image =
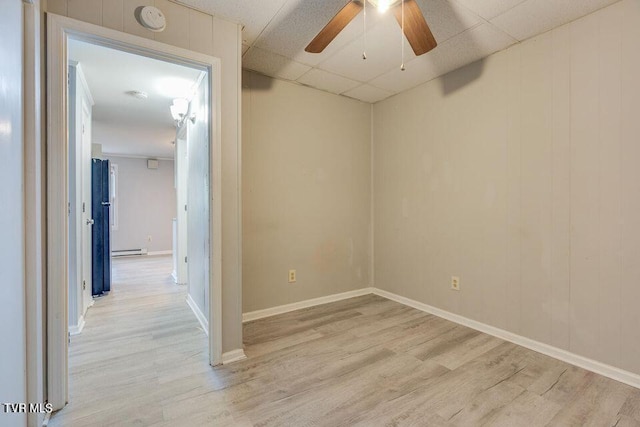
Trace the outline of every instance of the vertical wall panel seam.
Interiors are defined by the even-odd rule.
[[[371,104],[370,109],[370,253],[369,258],[370,266],[369,264],[370,275],[369,282],[372,287],[376,286],[375,279],[375,174],[374,176],[375,168],[375,156],[374,158],[375,142],[374,138],[375,132],[374,122],[375,112],[375,104]]]

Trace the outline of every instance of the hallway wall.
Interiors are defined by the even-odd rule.
[[[212,245],[210,239],[210,223],[209,219],[212,213],[210,209],[210,195],[209,178],[210,174],[208,158],[209,152],[207,141],[209,129],[209,121],[201,119],[202,111],[206,111],[208,100],[208,85],[204,79],[198,87],[195,95],[190,103],[190,112],[195,114],[195,123],[190,120],[186,121],[187,131],[187,220],[187,267],[188,275],[187,282],[188,290],[192,303],[196,305],[200,313],[196,313],[208,319],[210,302],[209,286],[212,269],[208,266],[207,261],[215,249]]]
[[[118,199],[117,213],[118,217],[118,229],[111,232],[112,242],[112,251],[145,248],[150,252],[171,251],[173,246],[172,237],[172,221],[176,214],[176,190],[174,186],[174,160],[159,160],[158,169],[147,169],[147,159],[104,155],[103,158],[118,166],[118,181],[117,185]]]
[[[0,62],[0,180],[2,184],[2,200],[5,207],[0,210],[0,227],[2,231],[0,242],[0,270],[3,276],[3,282],[0,288],[0,334],[2,341],[0,353],[0,402],[26,402],[27,395],[26,374],[26,348],[24,252],[25,248],[24,221],[23,121],[22,76],[23,65],[22,58],[22,2],[18,1],[4,2],[0,16],[0,51],[2,55]],[[6,414],[0,405],[0,426],[6,427],[26,424],[27,414]]]

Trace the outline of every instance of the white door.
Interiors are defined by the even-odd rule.
[[[92,301],[92,224],[93,222],[91,210],[92,183],[91,174],[91,113],[89,107],[84,99],[82,101],[82,163],[82,277],[83,313],[86,311]]]

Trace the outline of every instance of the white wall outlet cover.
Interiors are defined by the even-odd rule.
[[[141,25],[146,28],[150,30],[155,32],[159,32],[163,31],[166,27],[166,19],[163,13],[158,8],[151,6],[144,6],[136,9],[136,18]]]

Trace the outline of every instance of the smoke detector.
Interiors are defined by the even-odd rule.
[[[163,13],[158,8],[151,6],[143,6],[136,9],[135,14],[137,21],[144,27],[154,32],[159,32],[163,31],[166,27],[166,19]]]

